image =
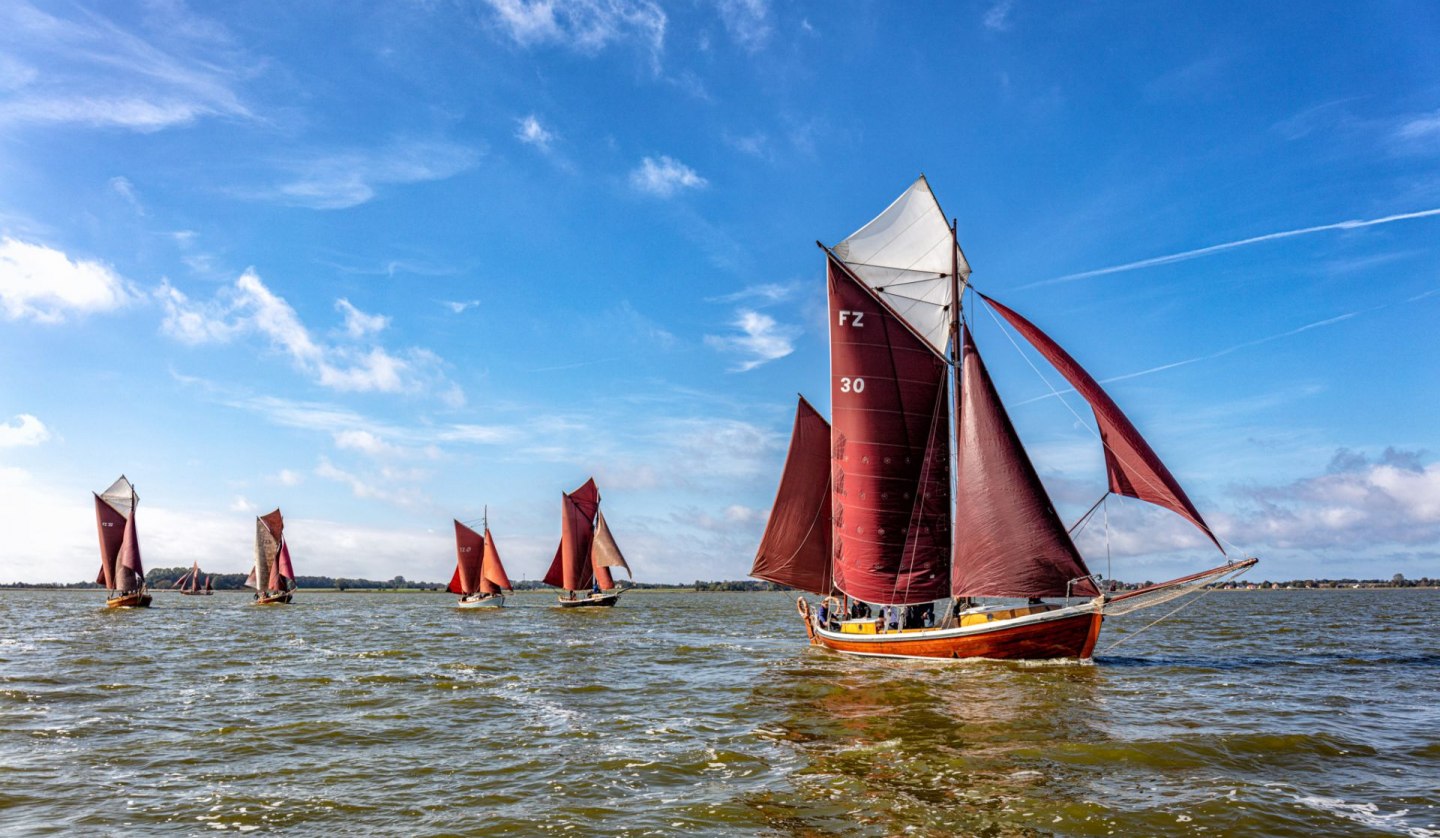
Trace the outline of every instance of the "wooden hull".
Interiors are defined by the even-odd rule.
[[[106,608],[137,608],[150,607],[152,600],[152,596],[145,592],[141,592],[108,598],[106,602]]]
[[[473,600],[460,599],[455,606],[460,609],[494,608],[503,607],[505,601],[505,597],[499,594],[495,595]]]
[[[182,591],[180,593],[186,596],[209,596],[214,593],[211,591]]]
[[[620,596],[619,592],[605,594],[593,594],[583,599],[567,599],[561,596],[558,600],[559,606],[563,608],[594,607],[612,607],[617,603]]]
[[[255,605],[270,605],[287,604],[291,602],[293,596],[292,592],[282,592],[258,597],[251,603]]]
[[[960,628],[922,629],[873,634],[843,633],[820,627],[812,615],[805,618],[812,643],[852,655],[912,658],[1027,660],[1090,659],[1097,641],[1103,616],[1093,603],[1039,614]]]

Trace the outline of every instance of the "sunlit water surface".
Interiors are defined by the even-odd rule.
[[[503,611],[456,611],[447,595],[301,593],[292,607],[252,608],[243,594],[190,597],[161,592],[149,611],[106,612],[100,592],[0,592],[0,829],[7,834],[144,833],[279,830],[298,834],[837,835],[1440,835],[1440,591],[1215,592],[1168,621],[1141,631],[1155,611],[1107,621],[1093,665],[944,664],[852,659],[809,648],[789,595],[634,593],[614,609],[556,610],[544,594],[515,596]]]

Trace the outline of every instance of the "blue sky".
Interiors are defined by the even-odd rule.
[[[1225,541],[1264,559],[1255,578],[1440,576],[1440,50],[1440,10],[1432,4],[1164,4],[659,2],[626,0],[327,3],[11,3],[0,6],[0,357],[0,581],[88,579],[97,557],[90,496],[124,473],[137,484],[145,562],[239,572],[249,560],[255,514],[282,506],[299,573],[443,580],[453,563],[451,519],[489,518],[512,579],[542,575],[558,537],[559,494],[595,475],[613,531],[642,581],[743,578],[776,487],[797,391],[828,413],[823,260],[813,241],[835,242],[867,222],[923,171],[958,228],[978,286],[1043,327],[1110,387]],[[970,312],[981,350],[1057,503],[1073,518],[1104,491],[1103,465],[1092,435],[982,311]],[[1200,535],[1169,513],[1120,500],[1109,505],[1110,547],[1093,527],[1080,540],[1095,569],[1126,579],[1167,578],[1211,563]]]

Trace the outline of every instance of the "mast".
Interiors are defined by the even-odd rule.
[[[950,455],[952,464],[957,464],[961,430],[960,425],[962,413],[960,325],[959,255],[957,219],[952,217],[950,227],[952,246],[950,353],[953,406],[952,427],[954,446]],[[961,493],[955,490],[953,499],[952,522],[959,522]],[[955,526],[951,527],[950,561],[952,577],[957,554],[955,548]],[[953,468],[952,472],[958,475],[958,468]]]

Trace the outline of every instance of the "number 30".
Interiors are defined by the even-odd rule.
[[[864,378],[855,377],[857,378],[842,377],[840,380],[840,389],[842,393],[859,393],[863,392],[865,385]]]

